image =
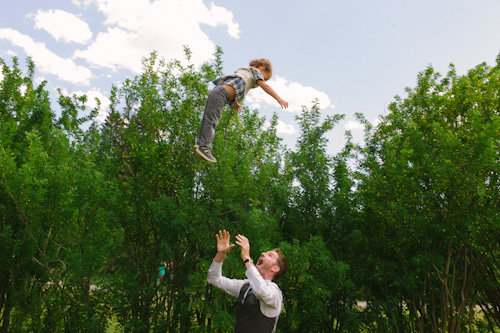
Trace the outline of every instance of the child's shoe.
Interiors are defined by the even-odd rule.
[[[215,158],[212,154],[210,148],[203,146],[201,147],[197,145],[194,146],[195,151],[199,156],[200,157],[206,161],[213,163],[216,163],[217,161]]]

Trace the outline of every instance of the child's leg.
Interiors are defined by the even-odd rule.
[[[229,103],[229,97],[228,93],[224,87],[220,86],[217,86],[209,93],[203,117],[200,128],[199,135],[197,140],[197,144],[201,147],[205,146],[211,148],[213,139],[215,135],[215,128],[219,123],[222,115],[222,111],[226,103]]]

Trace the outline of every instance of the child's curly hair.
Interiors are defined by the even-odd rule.
[[[262,66],[264,67],[266,72],[272,75],[273,71],[272,65],[270,61],[267,59],[263,58],[261,59],[257,59],[250,61],[249,65],[253,67],[257,67]]]

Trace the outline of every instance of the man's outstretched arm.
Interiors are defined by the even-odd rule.
[[[207,281],[211,284],[232,296],[237,297],[241,288],[245,281],[241,280],[229,279],[222,276],[222,265],[229,250],[235,246],[235,244],[230,244],[230,234],[225,230],[220,232],[216,234],[217,244],[217,253],[208,272],[207,277]]]
[[[281,306],[282,300],[282,295],[281,291],[276,284],[270,284],[266,283],[263,277],[252,262],[245,262],[246,269],[245,273],[255,294],[258,299],[267,305],[276,309]],[[237,235],[236,238],[237,239],[236,244],[241,247],[241,257],[244,261],[250,257],[250,246],[249,241],[244,235]]]

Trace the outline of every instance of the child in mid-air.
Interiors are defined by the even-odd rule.
[[[277,100],[281,107],[286,109],[289,103],[285,101],[265,82],[271,78],[273,72],[272,65],[268,59],[256,59],[249,62],[250,67],[238,69],[234,74],[220,77],[213,81],[215,88],[209,93],[196,145],[194,147],[195,151],[200,157],[209,162],[216,163],[217,161],[211,153],[212,142],[215,134],[215,129],[221,119],[223,107],[227,104],[232,105],[234,112],[239,112],[242,107],[239,102],[247,93],[249,90],[260,86],[264,91]]]

